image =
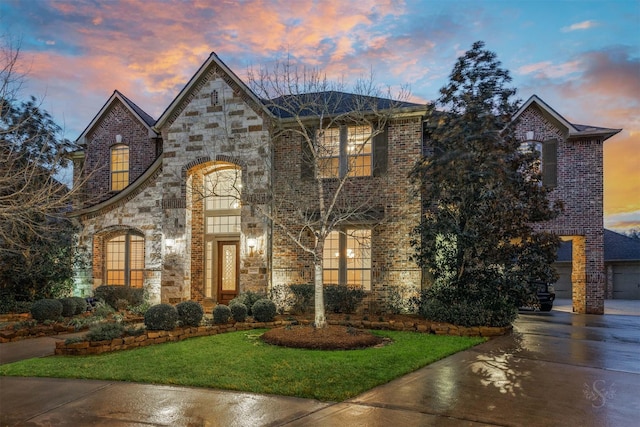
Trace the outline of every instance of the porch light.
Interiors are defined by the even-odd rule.
[[[257,245],[257,240],[254,238],[251,238],[247,239],[247,244],[250,250],[249,256],[254,256],[254,251]]]

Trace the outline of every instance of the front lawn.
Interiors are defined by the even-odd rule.
[[[452,354],[485,341],[485,338],[422,334],[413,332],[377,331],[373,333],[393,339],[393,343],[379,348],[345,351],[304,350],[278,347],[263,343],[258,337],[265,330],[251,330],[217,335],[94,356],[55,356],[28,360],[0,366],[0,375],[73,378],[125,381],[214,388],[311,398],[326,401],[342,401]]]

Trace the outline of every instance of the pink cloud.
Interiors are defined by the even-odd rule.
[[[588,20],[587,21],[583,21],[578,23],[575,23],[569,26],[565,27],[564,27],[560,30],[563,32],[569,32],[581,30],[587,30],[595,27],[599,25],[596,21]]]
[[[538,63],[530,64],[522,66],[517,69],[517,73],[524,75],[533,74],[535,78],[542,79],[555,79],[565,77],[580,71],[580,61],[571,61],[559,64],[554,64],[550,61],[544,61]]]

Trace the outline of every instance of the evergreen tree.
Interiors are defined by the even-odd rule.
[[[458,59],[451,73],[449,83],[440,90],[440,99],[429,109],[427,154],[415,166],[411,176],[423,185],[424,214],[422,222],[415,232],[416,261],[428,272],[432,283],[423,300],[422,309],[424,315],[444,321],[466,324],[507,325],[516,318],[517,307],[536,293],[532,281],[553,281],[557,276],[550,264],[554,261],[559,240],[553,233],[537,231],[536,223],[554,218],[562,207],[550,205],[547,199],[547,189],[540,185],[539,154],[531,149],[522,149],[511,128],[511,119],[518,107],[518,101],[510,101],[517,91],[506,86],[511,79],[508,71],[502,68],[494,53],[484,49],[484,42],[476,42],[466,54]]]

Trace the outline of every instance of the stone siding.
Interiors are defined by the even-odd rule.
[[[163,301],[174,303],[187,299],[205,301],[204,286],[205,275],[204,266],[204,218],[202,194],[204,174],[221,167],[233,165],[242,169],[242,198],[251,197],[265,192],[269,184],[270,163],[269,136],[261,111],[250,105],[240,89],[213,64],[195,84],[193,90],[177,108],[175,113],[162,129],[163,141],[162,203],[164,210],[162,226],[165,237],[176,240],[179,250],[164,265],[162,277]],[[240,257],[240,290],[266,290],[270,275],[267,260],[268,235],[263,218],[247,205],[243,204],[241,211],[241,233],[216,236],[215,240],[239,240],[241,246]],[[248,237],[260,239],[262,246],[261,254],[254,254],[250,257],[246,242]],[[183,282],[186,289],[177,289]],[[214,289],[213,302],[218,298]]]

